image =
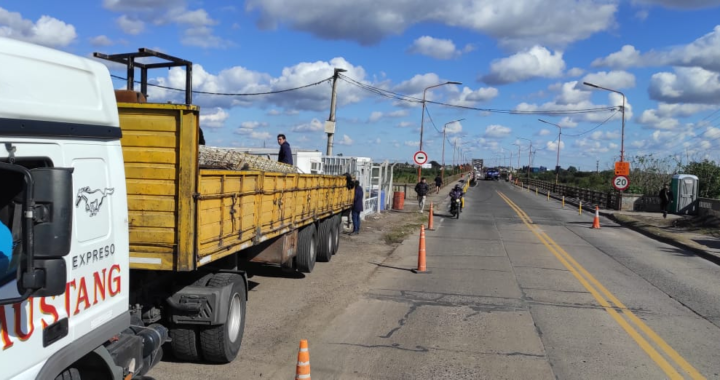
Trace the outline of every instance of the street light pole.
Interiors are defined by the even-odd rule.
[[[443,129],[443,139],[442,158],[441,179],[444,184],[445,154],[445,149],[446,133],[446,129],[447,125],[455,122],[459,122],[466,119],[462,118],[454,121],[449,122],[444,124]]]
[[[520,137],[517,138],[521,139],[526,140],[530,142],[529,153],[528,163],[527,174],[527,178],[529,184],[530,176],[530,165],[532,149],[532,140]]]
[[[450,84],[459,85],[463,84],[461,82],[451,81],[450,81],[436,85],[430,86],[424,89],[423,94],[422,107],[421,126],[420,133],[419,150],[422,151],[423,149],[423,144],[424,122],[424,118],[426,103],[426,93],[428,89]],[[418,171],[418,182],[420,182],[422,167],[423,166],[419,166]]]
[[[537,119],[541,122],[557,127],[559,130],[557,148],[556,172],[555,183],[556,186],[558,184],[559,168],[560,146],[561,140],[562,128],[560,125],[548,122],[544,120],[540,119]]]
[[[625,94],[619,91],[607,88],[590,83],[584,81],[583,84],[592,87],[616,93],[621,95],[623,100],[621,111],[622,115],[622,122],[621,143],[620,162],[624,162],[624,138],[625,132],[624,134],[625,128],[625,111],[626,99]]]

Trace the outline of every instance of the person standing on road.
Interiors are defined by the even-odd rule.
[[[442,179],[440,175],[437,175],[434,181],[436,186],[436,194],[439,194],[440,189],[442,186]]]
[[[659,193],[659,197],[661,202],[661,208],[663,212],[663,217],[666,218],[667,216],[667,209],[668,205],[672,202],[673,197],[673,193],[672,192],[669,188],[669,184],[664,184],[663,190],[662,188]]]
[[[280,145],[280,148],[278,156],[278,162],[285,163],[293,166],[293,161],[291,149],[290,144],[286,140],[286,136],[283,134],[279,134],[277,137],[278,144]]]
[[[424,177],[422,177],[420,182],[416,184],[415,189],[414,189],[417,194],[418,199],[419,211],[421,214],[424,210],[425,200],[429,190],[429,187]]]
[[[363,210],[363,202],[364,192],[358,180],[354,182],[355,186],[354,201],[353,203],[352,212],[353,232],[350,233],[350,235],[355,235],[359,234],[360,230],[360,214]]]

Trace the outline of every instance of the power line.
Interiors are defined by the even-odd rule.
[[[294,91],[314,86],[330,81],[333,77],[328,77],[328,78],[312,83],[298,87],[280,90],[264,92],[252,93],[222,93],[203,91],[199,91],[193,90],[192,93],[197,94],[209,95],[222,96],[255,96],[276,94]],[[169,90],[178,91],[184,92],[184,89],[175,88],[151,83],[147,83],[148,86],[150,86]],[[126,80],[128,79],[115,75],[111,75],[111,77],[121,80]],[[139,81],[133,81],[136,83],[142,83]]]
[[[615,111],[611,116],[596,126],[586,131],[579,134],[565,134],[565,136],[572,137],[582,136],[583,135],[593,131],[600,127],[606,123],[610,120],[616,115],[618,111]]]
[[[426,104],[429,103],[446,107],[485,112],[509,114],[528,115],[538,114],[545,115],[561,115],[576,114],[593,113],[597,112],[617,110],[617,106],[611,106],[572,110],[537,110],[531,111],[500,109],[471,107],[428,100],[424,100]],[[418,98],[379,88],[371,85],[362,83],[341,74],[340,78],[355,86],[384,97],[401,101],[412,103],[421,103],[424,101]]]

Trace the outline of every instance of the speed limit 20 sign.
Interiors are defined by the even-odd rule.
[[[629,179],[626,176],[620,175],[613,177],[613,185],[615,189],[619,191],[623,191],[627,189],[628,188],[630,183]]]

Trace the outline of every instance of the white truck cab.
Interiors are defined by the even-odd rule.
[[[129,271],[128,212],[118,109],[108,69],[98,62],[59,51],[0,37],[0,212],[0,369],[0,379],[72,379],[87,378],[120,379],[144,375],[160,357],[160,347],[167,339],[167,330],[161,326],[132,326],[129,310]]]

